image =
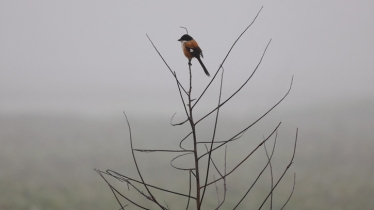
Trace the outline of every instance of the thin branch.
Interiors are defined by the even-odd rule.
[[[268,198],[277,186],[279,183],[283,178],[285,174],[293,163],[293,160],[295,155],[297,143],[298,132],[298,128],[297,128],[295,140],[294,149],[292,157],[289,163],[281,176],[278,180],[277,182],[271,191],[264,200],[260,207],[258,208],[261,209],[262,207],[265,203]]]
[[[213,144],[222,143],[226,143],[230,141],[234,141],[239,139],[243,136],[244,132],[242,133],[236,137],[235,138],[231,138],[228,140],[218,141],[214,141]],[[212,144],[212,142],[210,141],[206,141],[208,142],[197,142],[197,144]]]
[[[188,196],[189,194],[188,201],[186,206],[186,210],[188,210],[189,205],[190,201],[191,190],[192,186],[192,174],[191,176],[192,171],[190,169],[189,174],[189,191]]]
[[[174,160],[178,159],[180,157],[187,155],[191,154],[190,153],[186,153],[186,154],[179,155],[173,158],[170,162],[171,166],[176,169],[181,170],[186,170],[184,171],[189,170],[195,170],[195,168],[183,168],[177,167],[173,165]]]
[[[141,173],[138,166],[135,155],[133,147],[132,135],[130,123],[129,122],[126,114],[124,111],[124,113],[128,127],[130,136],[130,142],[131,150],[135,166],[136,166],[138,174],[141,179],[141,181],[146,189],[148,193],[151,197],[152,198],[151,200],[158,205],[161,209],[165,209],[165,207],[164,207],[160,204],[158,202],[150,191],[148,187],[145,183]]]
[[[178,89],[180,94],[181,99],[183,106],[184,109],[187,117],[187,121],[190,117],[187,110],[184,100],[184,99],[181,92],[180,85],[179,86],[178,81],[176,73],[174,71],[174,74],[173,74],[176,80]]]
[[[128,180],[139,183],[139,184],[143,184],[143,183],[137,180],[126,176],[118,173],[114,171],[110,170],[105,171],[107,172],[100,171],[100,172],[108,175],[113,177],[122,182],[124,182],[124,181],[128,183]],[[164,189],[150,184],[144,183],[148,186],[158,190],[181,196],[187,197],[189,196],[181,193],[180,193]],[[191,197],[192,199],[196,199],[195,197]]]
[[[224,193],[225,191],[225,182],[226,180],[222,174],[219,170],[212,158],[211,159],[212,163],[218,173],[224,181]],[[225,154],[225,160],[224,158],[225,164],[225,175],[226,173],[226,159],[227,147],[226,145]],[[218,207],[215,209],[217,210],[223,203],[225,199],[224,197],[224,199],[221,204],[220,200],[218,203]],[[215,183],[216,190],[218,198],[219,201],[219,197],[217,183]],[[208,147],[205,145],[203,146],[205,146],[207,151],[208,151]],[[213,174],[214,179],[215,181],[215,178]]]
[[[196,129],[193,117],[193,108],[191,103],[192,101],[191,94],[192,96],[192,75],[191,66],[189,62],[189,66],[190,84],[188,94],[188,99],[189,117],[190,115],[189,120],[192,132],[193,137],[194,155],[195,170],[196,190],[196,206],[197,210],[200,210],[201,203],[200,202],[201,197],[200,196],[200,181],[199,168],[198,155],[197,146],[196,141],[197,143]]]
[[[293,81],[293,75],[291,81],[290,86],[286,94],[272,107],[260,117],[250,125],[235,135],[224,143],[214,148],[213,151],[228,143],[232,141],[236,138],[241,135],[263,118],[269,113],[283,101],[287,96],[290,92],[292,87]],[[208,154],[207,152],[199,157],[199,159]]]
[[[282,207],[281,210],[284,209],[284,208],[289,201],[293,194],[295,187],[296,173],[294,173],[294,178],[293,187],[290,195],[285,203]]]
[[[167,66],[169,70],[174,76],[175,77],[175,75],[173,73],[173,72],[165,60],[162,56],[161,54],[156,47],[148,35],[147,33],[146,35],[147,37],[153,46],[154,48],[157,52],[161,58],[164,62],[166,66]],[[184,92],[187,94],[187,92],[178,80],[178,85],[180,85]]]
[[[191,152],[192,154],[193,150],[156,150],[140,149],[134,149],[134,151],[140,152],[144,152],[148,153],[153,152]]]
[[[268,158],[268,162],[267,163],[262,170],[258,175],[257,177],[250,187],[241,199],[233,209],[234,210],[238,207],[248,194],[252,189],[257,182],[259,178],[260,178],[267,167],[271,161],[272,158],[275,150],[276,144],[277,135],[277,131],[276,130],[276,134],[273,146],[272,154],[271,152],[270,158]]]
[[[190,170],[192,174],[192,176],[193,174],[196,179],[196,174],[191,170]]]
[[[180,26],[180,28],[184,28],[186,31],[188,35],[188,31],[186,27],[184,27]]]
[[[93,169],[97,172],[98,172],[101,177],[105,180],[107,184],[110,188],[117,201],[121,207],[121,209],[125,209],[123,208],[129,205],[128,204],[124,206],[122,204],[116,194],[113,187],[110,185],[108,181],[104,178],[102,174],[101,174],[95,169]]]
[[[280,122],[278,125],[266,139],[261,142],[260,143],[255,149],[253,149],[251,153],[250,153],[238,164],[228,173],[223,177],[226,177],[236,170],[240,165],[241,165],[261,146],[273,135],[280,125]],[[204,187],[208,186],[214,183],[216,181],[212,181],[214,182],[211,182],[203,186],[201,186],[201,188]],[[217,181],[218,181],[223,178],[219,178],[221,179],[217,179]]]
[[[114,191],[116,192],[128,201],[133,204],[139,207],[139,208],[146,209],[148,209],[142,206],[141,206],[135,202],[125,196],[113,187],[102,174],[100,170],[95,169],[95,170],[105,181],[111,189],[117,201],[121,207],[122,210],[124,207],[120,202],[117,196],[114,192]]]
[[[174,126],[181,125],[182,125],[187,122],[188,122],[188,117],[185,121],[178,123],[172,123],[172,121],[174,117],[176,114],[175,112],[171,118],[170,123],[170,125]]]
[[[225,202],[227,189],[226,183],[226,179],[225,177],[227,173],[227,164],[226,166],[227,162],[226,156],[227,154],[227,146],[226,144],[225,150],[224,165],[224,175],[223,180],[224,184],[223,182],[224,190],[224,196],[222,201],[219,205],[215,210],[218,210],[223,204]]]
[[[215,188],[217,196],[218,204],[219,206],[220,202],[221,204],[219,196],[219,192],[217,184],[217,182],[215,182]],[[213,178],[215,181],[215,177],[213,174]]]
[[[214,143],[217,127],[218,123],[219,111],[220,109],[218,108],[217,110],[215,122],[213,132],[210,149],[210,151],[212,151],[213,145],[213,141]],[[212,152],[211,152],[207,151],[209,152],[208,159],[206,174],[206,177],[204,185],[206,185],[208,181],[209,173],[210,164],[211,160]],[[221,79],[220,86],[220,90],[218,100],[218,105],[221,103],[222,89],[223,84],[224,68],[222,67]],[[203,188],[203,192],[202,194],[200,206],[203,200],[205,194],[206,188],[206,187]]]
[[[274,185],[273,170],[270,158],[266,147],[266,142],[264,145],[265,152],[269,162],[269,166],[271,178],[271,189],[272,189]],[[271,193],[270,204],[270,210],[272,210],[273,204],[273,193]],[[275,139],[276,139],[278,132],[276,132],[276,135]]]
[[[165,200],[164,202],[167,207],[167,210],[171,210],[170,209],[168,205]]]
[[[182,145],[183,141],[189,137],[192,133],[191,131],[190,133],[181,140],[179,146],[180,148],[185,150],[187,150],[182,147]]]
[[[263,7],[263,5],[251,23],[240,35],[233,44],[229,50],[227,54],[220,65],[218,69],[213,77],[210,82],[199,97],[193,106],[194,108],[199,101],[205,93],[210,86],[213,81],[221,68],[225,62],[227,58],[238,41],[246,31],[250,28],[257,18]]]
[[[254,70],[246,81],[227,99],[221,104],[220,104],[210,112],[196,122],[196,124],[197,124],[205,118],[211,114],[220,107],[222,106],[238,93],[248,82],[253,76],[254,74],[257,70],[262,62],[263,59],[269,46],[271,42],[271,38],[267,45],[257,65]]]
[[[212,151],[214,151],[218,149],[226,144],[231,142],[237,139],[234,138],[239,135],[243,135],[241,134],[245,132],[254,124],[256,123],[253,123],[247,127],[237,134],[229,139],[230,140],[223,141],[225,142],[220,145],[214,148]],[[204,154],[199,157],[199,159],[203,157],[208,154],[208,152]],[[276,129],[280,126],[281,122],[276,126],[275,130]]]
[[[222,173],[220,172],[217,166],[211,157],[211,161],[216,170],[221,177],[223,177]],[[207,146],[205,145],[203,146],[205,146],[207,151],[209,151]]]

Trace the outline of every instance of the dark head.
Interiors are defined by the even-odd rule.
[[[178,41],[188,41],[193,40],[193,38],[187,34],[183,35]]]

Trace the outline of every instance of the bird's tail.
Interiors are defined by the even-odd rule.
[[[205,66],[199,57],[197,57],[197,59],[201,65],[204,71],[207,76],[211,76],[210,75]]]

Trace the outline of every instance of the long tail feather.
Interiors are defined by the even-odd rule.
[[[201,65],[204,71],[207,76],[211,76],[210,75],[205,66],[199,57],[197,57],[197,59]]]

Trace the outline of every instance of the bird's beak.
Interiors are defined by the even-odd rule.
[[[178,41],[181,41],[181,39],[178,39]]]

